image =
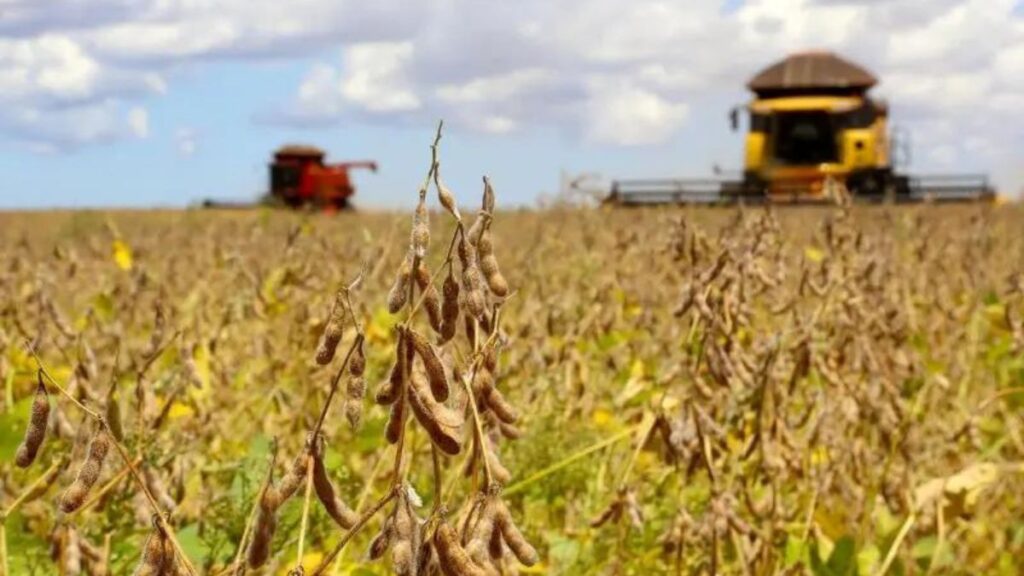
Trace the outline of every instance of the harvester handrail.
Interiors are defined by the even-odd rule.
[[[616,185],[637,186],[645,185],[652,186],[675,186],[682,187],[688,185],[717,185],[722,183],[725,179],[707,178],[683,179],[674,178],[658,179],[651,178],[649,179],[626,179],[613,181]]]
[[[936,174],[910,175],[911,179],[917,181],[957,182],[968,182],[977,183],[979,182],[987,184],[989,180],[988,175],[979,173],[958,174],[952,173],[940,173]]]

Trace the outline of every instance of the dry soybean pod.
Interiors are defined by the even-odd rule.
[[[158,527],[154,522],[154,526],[144,545],[142,556],[133,574],[135,576],[160,576],[165,574],[166,556],[165,537]]]
[[[401,436],[401,431],[407,416],[405,408],[405,402],[400,400],[391,404],[389,416],[385,430],[385,437],[390,444],[396,444]],[[404,392],[404,386],[399,389],[399,396]]]
[[[366,360],[363,348],[363,342],[361,338],[349,361],[348,368],[349,375],[346,387],[346,399],[344,405],[345,415],[352,429],[357,429],[361,421],[363,404],[366,390],[366,383],[363,376],[366,365]]]
[[[469,538],[465,548],[466,553],[479,567],[492,568],[489,573],[493,570],[489,549],[489,544],[496,529],[495,522],[495,508],[489,496],[481,505],[479,513],[469,531]]]
[[[438,169],[435,173],[435,182],[438,194],[438,199],[441,204],[457,221],[461,222],[461,215],[457,206],[454,194],[451,191],[442,181]]]
[[[303,484],[306,476],[306,462],[309,455],[304,451],[296,457],[291,467],[281,479],[276,487],[268,487],[267,492],[268,501],[270,502],[275,510],[285,503]]]
[[[526,566],[532,566],[537,563],[539,559],[536,551],[525,538],[515,524],[509,511],[504,502],[496,499],[496,526],[500,531],[505,542],[509,547],[520,562]]]
[[[328,364],[333,360],[338,344],[341,340],[344,333],[342,325],[334,322],[329,322],[325,328],[316,352],[315,357],[317,364],[322,365]]]
[[[334,301],[315,356],[316,362],[321,365],[329,364],[334,358],[338,344],[344,336],[346,304],[344,300],[344,291],[339,291],[335,297]]]
[[[518,413],[514,408],[495,387],[491,386],[485,393],[485,399],[489,408],[503,423],[510,424],[515,424],[518,420]]]
[[[86,457],[74,481],[64,493],[61,500],[60,507],[64,513],[71,513],[78,509],[84,502],[89,492],[98,480],[102,466],[110,447],[110,440],[102,425],[98,424],[90,442]]]
[[[116,374],[112,379],[107,394],[105,404],[105,414],[108,428],[116,441],[123,441],[124,437],[121,410],[116,391],[117,381]]]
[[[429,322],[431,326],[436,332],[441,333],[442,323],[443,318],[442,313],[440,296],[436,288],[431,281],[431,274],[421,260],[415,273],[415,279],[418,287],[423,295],[423,306],[427,313]]]
[[[30,417],[23,441],[18,447],[15,460],[17,467],[27,468],[34,462],[45,439],[47,425],[50,412],[50,404],[48,395],[40,372],[38,379],[36,393],[32,404]]]
[[[412,275],[413,254],[409,252],[400,267],[393,284],[388,294],[387,301],[387,305],[388,309],[391,314],[397,314],[405,305],[407,301],[409,293],[409,285]]]
[[[505,297],[508,293],[509,288],[506,280],[502,274],[496,258],[493,251],[493,242],[491,238],[490,230],[490,226],[485,226],[480,235],[477,246],[480,270],[483,274],[489,288],[494,295],[500,297]]]
[[[484,176],[483,178],[484,188],[482,199],[482,210],[490,215],[493,214],[495,205],[495,196],[493,188],[488,177]]]
[[[317,439],[313,456],[314,460],[313,478],[314,488],[318,498],[327,512],[340,527],[347,530],[353,527],[358,520],[358,515],[337,496],[336,491],[326,471],[323,461],[324,442],[322,435]]]
[[[483,366],[492,374],[497,373],[497,360],[498,356],[497,349],[497,345],[486,347],[483,358],[484,362]]]
[[[458,254],[462,268],[462,288],[464,292],[464,303],[471,316],[478,319],[486,313],[486,301],[481,284],[480,271],[477,264],[475,249],[462,237],[458,243]]]
[[[393,514],[392,555],[392,563],[395,574],[402,576],[413,574],[415,570],[416,550],[414,550],[415,538],[414,533],[416,529],[415,520],[412,514],[408,497],[404,492],[396,501],[396,507]]]
[[[434,443],[445,453],[451,455],[457,455],[460,451],[462,418],[461,414],[450,409],[434,400],[425,377],[421,372],[415,370],[411,376],[409,402],[417,419],[428,433]]]
[[[375,395],[375,400],[378,404],[385,405],[392,404],[398,398],[403,385],[405,374],[405,364],[408,360],[407,346],[407,340],[404,331],[399,331],[396,346],[395,362],[392,367],[388,379],[379,386]]]
[[[465,236],[470,244],[475,247],[477,244],[481,233],[488,218],[488,215],[481,211],[470,227],[466,232]]]
[[[352,429],[357,429],[361,421],[363,404],[366,390],[366,384],[365,379],[361,376],[349,376],[346,388],[346,398],[344,406],[346,419]]]
[[[501,462],[493,444],[485,452],[485,456],[492,476],[492,480],[497,483],[503,485],[508,483],[511,479],[511,473]],[[489,437],[485,442],[492,443]]]
[[[390,546],[393,532],[392,527],[392,521],[390,516],[384,520],[380,531],[372,540],[369,547],[368,554],[369,559],[376,560],[383,556]]]
[[[449,395],[449,386],[445,372],[444,366],[437,352],[427,339],[411,328],[407,330],[408,339],[414,350],[421,360],[429,380],[430,388],[435,400],[442,402],[446,401]]]
[[[429,216],[426,206],[426,190],[422,189],[419,196],[419,200],[414,213],[410,243],[413,254],[418,258],[424,258],[430,241]]]
[[[432,565],[436,565],[433,549],[433,545],[432,540],[428,539],[419,543],[419,550],[417,558],[417,564],[416,575],[427,575]]]
[[[351,376],[361,376],[365,373],[366,361],[363,345],[364,340],[360,339],[358,345],[353,352],[348,365],[348,371]]]
[[[266,562],[270,554],[270,545],[277,527],[276,510],[270,509],[261,504],[258,511],[252,538],[247,553],[247,563],[252,568],[258,568]]]
[[[251,540],[247,549],[246,560],[250,567],[257,568],[263,565],[269,557],[270,551],[270,545],[277,527],[276,511],[278,506],[273,491],[273,475],[276,459],[276,448],[275,448],[259,498],[259,503]]]
[[[440,343],[442,344],[447,342],[453,338],[456,332],[459,313],[459,285],[452,273],[451,267],[449,267],[448,273],[442,285],[442,299],[441,312],[442,320],[440,334]]]
[[[165,538],[164,541],[165,568],[163,574],[166,576],[174,576],[182,574],[181,570],[179,566],[179,561],[174,547],[169,538]]]
[[[438,557],[439,565],[445,576],[486,576],[486,572],[474,564],[459,542],[458,538],[454,530],[445,520],[441,520],[435,531],[433,541]]]
[[[277,510],[270,505],[265,493],[260,498],[259,505],[256,510],[256,520],[253,525],[252,537],[245,552],[245,560],[251,568],[258,568],[264,564],[270,556],[270,543],[274,538],[274,534],[277,530]]]

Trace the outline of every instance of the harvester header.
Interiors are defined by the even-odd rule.
[[[931,199],[939,201],[988,200],[995,196],[985,176],[961,175],[918,177],[897,174],[894,168],[888,106],[868,93],[879,81],[867,70],[830,52],[797,53],[760,71],[746,85],[755,97],[745,105],[733,109],[731,116],[733,130],[738,129],[742,111],[748,118],[741,180],[712,179],[694,180],[626,180],[614,182],[608,201],[615,204],[688,203],[708,204],[741,202],[829,202],[848,195],[857,200],[909,202]]]

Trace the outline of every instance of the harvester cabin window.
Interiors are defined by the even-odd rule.
[[[773,156],[776,163],[784,165],[814,165],[839,161],[839,153],[832,119],[827,112],[792,112],[780,114],[775,117]]]
[[[300,179],[300,171],[298,167],[294,165],[284,165],[275,163],[271,165],[271,186],[273,190],[283,190],[298,187]]]

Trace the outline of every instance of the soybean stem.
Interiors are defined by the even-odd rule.
[[[311,455],[307,460],[306,481],[303,506],[300,527],[297,550],[296,568],[295,572],[302,575],[302,563],[304,548],[304,544],[307,528],[313,482],[314,459]]]
[[[398,490],[403,489],[399,486],[396,486],[390,491],[370,509],[365,512],[359,519],[355,525],[348,531],[336,545],[334,549],[323,559],[313,572],[311,576],[317,576],[322,575],[346,545],[365,525],[374,516],[387,504],[396,496]]]
[[[881,576],[887,573],[895,558],[903,541],[907,535],[915,520],[914,512],[911,512],[907,517],[896,536],[888,551],[883,563],[879,569],[875,574]]]

